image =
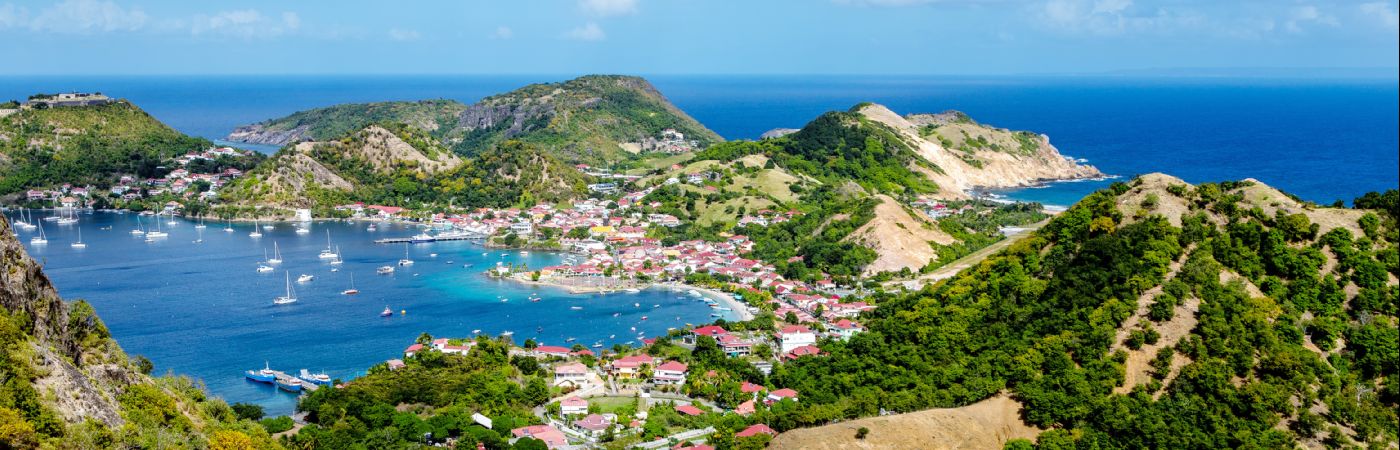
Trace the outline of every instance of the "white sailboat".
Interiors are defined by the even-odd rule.
[[[142,228],[140,216],[138,215],[136,220],[137,222],[137,227],[130,231],[130,235],[139,236],[146,234],[143,228]]]
[[[48,242],[47,238],[41,223],[37,227],[39,234],[32,237],[30,241],[31,245],[46,245]]]
[[[338,259],[339,256],[337,252],[333,250],[330,234],[330,230],[328,228],[326,232],[327,238],[327,247],[323,250],[322,250],[318,256],[321,259]]]
[[[274,304],[281,305],[295,303],[297,299],[294,293],[290,279],[289,270],[286,274],[286,295],[278,297],[274,299]]]
[[[199,223],[195,225],[196,230],[197,229],[204,229],[207,227],[204,221],[203,217],[201,217]]]
[[[159,224],[160,224],[158,219],[153,221],[156,225],[155,229],[146,232],[146,236],[148,241],[152,240],[152,239],[168,237],[168,233],[160,231]]]
[[[248,235],[249,237],[254,238],[259,238],[264,235],[259,231],[258,222],[255,218],[254,223],[254,227],[252,231]]]
[[[330,264],[335,265],[340,265],[344,262],[341,256],[341,252],[340,248],[336,245],[336,254],[335,259],[330,262]]]
[[[266,260],[267,263],[271,265],[281,264],[283,262],[282,258],[280,254],[280,249],[276,241],[274,241],[274,252],[272,257]]]
[[[226,225],[222,231],[230,233],[234,231],[234,230],[231,225],[231,220],[226,220]]]
[[[398,265],[401,266],[409,266],[414,264],[413,260],[409,259],[409,248],[407,244],[405,244],[405,255],[403,259],[399,260]]]
[[[30,223],[27,219],[26,212],[29,210],[21,208],[19,216],[13,223],[16,227],[27,230],[34,228],[34,225]]]
[[[350,288],[343,291],[342,294],[345,295],[354,295],[360,292],[354,287],[353,280],[353,273],[350,274]]]
[[[87,244],[82,241],[81,228],[80,226],[77,231],[78,231],[78,237],[77,241],[70,244],[70,247],[78,249],[82,249],[87,247]]]

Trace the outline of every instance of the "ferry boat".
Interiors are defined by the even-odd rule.
[[[285,375],[276,379],[275,383],[278,388],[287,392],[298,393],[303,390],[303,384],[301,380],[293,377]]]
[[[306,283],[314,280],[315,277],[313,275],[305,274],[301,274],[296,282],[301,283]]]
[[[274,304],[279,305],[289,304],[294,303],[298,300],[293,293],[292,286],[290,280],[289,270],[286,274],[286,295],[277,297],[274,300]]]
[[[380,317],[391,317],[393,314],[392,310],[387,306],[386,307],[380,314]]]
[[[392,274],[395,272],[395,268],[391,266],[380,266],[376,271],[377,274],[384,275]]]
[[[251,381],[272,384],[276,379],[276,372],[270,369],[265,362],[265,368],[260,370],[247,370],[245,373],[245,378]]]
[[[429,243],[437,241],[434,236],[423,233],[413,235],[410,239],[410,243]]]
[[[297,378],[304,382],[308,382],[317,385],[327,385],[331,384],[331,380],[330,376],[324,373],[312,374],[306,369],[301,369],[298,377]]]

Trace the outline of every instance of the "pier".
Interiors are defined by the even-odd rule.
[[[474,234],[453,234],[451,235],[441,235],[435,236],[430,239],[425,239],[418,237],[403,237],[387,238],[374,240],[375,243],[380,244],[411,243],[428,243],[442,241],[457,241],[480,240],[485,240],[486,236]]]

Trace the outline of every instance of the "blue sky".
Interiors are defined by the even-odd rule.
[[[1379,72],[1393,74],[1397,65],[1397,5],[1395,0],[1292,0],[1246,1],[1184,0],[573,0],[473,1],[466,0],[312,1],[0,0],[0,75],[215,74],[508,74],[597,72],[659,74],[1005,74],[1086,73],[1184,68],[1386,68]]]

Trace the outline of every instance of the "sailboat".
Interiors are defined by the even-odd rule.
[[[46,235],[42,226],[41,222],[38,227],[39,234],[32,237],[30,241],[31,245],[46,245],[48,242]]]
[[[153,230],[147,231],[146,236],[148,241],[158,238],[163,238],[168,236],[168,233],[159,230],[159,223],[158,219],[153,221],[157,227]]]
[[[354,287],[353,280],[353,272],[350,275],[350,288],[343,291],[342,294],[345,295],[354,295],[360,292]]]
[[[136,220],[137,222],[137,228],[130,231],[130,234],[136,236],[144,235],[145,233],[144,229],[142,228],[140,216],[138,215]]]
[[[282,263],[282,259],[280,253],[280,249],[276,241],[274,241],[274,253],[272,258],[267,259],[266,263],[274,265]]]
[[[274,304],[281,305],[295,303],[297,299],[294,294],[290,278],[290,274],[288,270],[286,273],[286,295],[278,297],[274,299]]]
[[[407,244],[405,244],[405,257],[398,262],[398,266],[409,266],[414,264],[413,260],[409,259],[409,248]]]
[[[336,254],[335,259],[329,263],[333,265],[338,265],[343,264],[343,258],[341,257],[341,253],[340,248],[336,245]]]
[[[203,217],[201,217],[199,223],[195,225],[196,230],[197,229],[204,229],[207,227],[204,221]]]
[[[197,235],[197,239],[193,242],[197,244],[200,244],[204,242],[202,235],[204,229],[198,226],[196,227]]]
[[[72,209],[70,208],[65,210],[57,221],[58,225],[67,225],[76,224],[78,221]]]
[[[70,244],[71,248],[81,249],[86,248],[87,244],[82,241],[81,230],[80,226],[77,231],[78,231],[78,237],[77,241]]]
[[[231,220],[226,220],[226,225],[223,230],[224,232],[228,232],[230,233],[234,231],[234,230],[231,225]]]
[[[255,218],[254,223],[254,227],[252,231],[248,235],[249,237],[254,238],[259,238],[263,236],[263,235],[259,230],[258,226],[258,222]]]
[[[321,259],[337,259],[339,256],[333,249],[330,236],[330,231],[328,228],[326,232],[327,238],[327,247],[323,250],[322,250],[318,256]]]
[[[19,216],[13,223],[15,226],[26,230],[34,228],[34,225],[29,222],[26,218],[26,214],[27,209],[21,208]]]

